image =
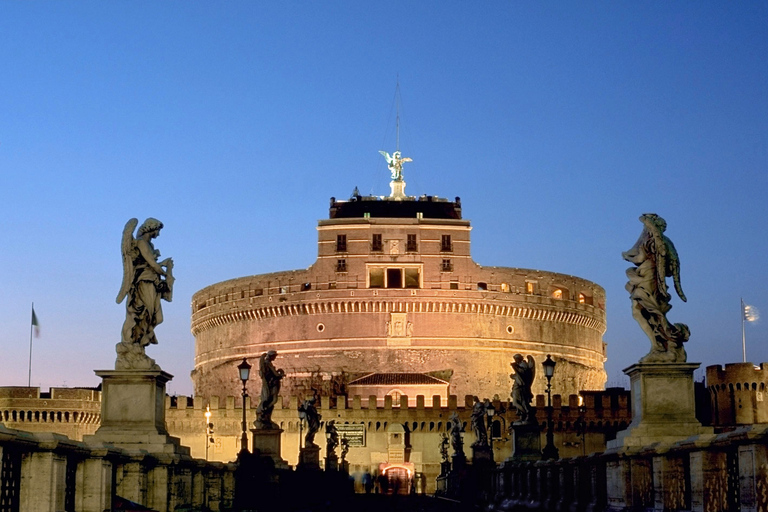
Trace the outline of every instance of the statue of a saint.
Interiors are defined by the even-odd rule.
[[[117,357],[115,370],[159,370],[160,368],[145,352],[145,346],[157,343],[155,327],[163,321],[161,299],[171,302],[174,279],[172,274],[173,262],[170,257],[158,262],[160,254],[153,246],[152,240],[160,234],[163,224],[155,218],[147,218],[139,228],[134,239],[133,232],[139,221],[134,217],[125,224],[122,237],[123,279],[116,301],[119,305],[126,298],[126,317],[122,328],[121,342],[116,345]]]
[[[305,436],[305,447],[311,446],[315,447],[317,446],[314,442],[314,438],[320,427],[320,421],[322,417],[318,412],[315,405],[316,403],[316,397],[312,397],[303,401],[301,405],[298,408],[300,420],[305,420],[307,423],[307,432]]]
[[[342,437],[340,440],[341,448],[341,452],[340,456],[342,463],[346,461],[346,456],[349,451],[349,441],[346,437]]]
[[[464,430],[463,424],[455,411],[449,419],[449,430],[454,457],[464,457],[463,444],[461,434]]]
[[[325,429],[327,437],[326,452],[326,456],[329,457],[335,456],[335,450],[339,443],[339,437],[337,429],[335,426],[335,420],[331,420],[327,422]]]
[[[386,161],[391,174],[391,179],[394,181],[402,181],[403,177],[402,173],[403,169],[403,163],[408,162],[412,162],[412,158],[402,158],[399,149],[390,156],[388,152],[384,151],[379,151],[379,153],[383,155]]]
[[[281,369],[276,369],[273,362],[277,356],[277,351],[271,350],[260,356],[259,363],[259,372],[262,379],[262,384],[260,400],[257,410],[257,419],[255,423],[257,429],[275,429],[280,428],[270,420],[274,407],[277,402],[281,383],[281,379],[285,376],[285,372]]]
[[[632,302],[632,314],[651,342],[651,350],[639,362],[686,362],[687,357],[683,344],[689,339],[690,333],[688,325],[680,323],[670,324],[665,315],[672,307],[669,303],[671,299],[666,282],[666,277],[672,277],[675,289],[683,302],[687,300],[682,290],[680,282],[680,264],[676,250],[670,239],[664,235],[667,225],[665,220],[657,215],[648,213],[643,215],[638,219],[643,223],[644,228],[638,240],[630,250],[622,253],[622,257],[635,265],[625,271],[629,280],[626,286]]]
[[[529,355],[526,361],[521,354],[514,354],[513,360],[510,364],[514,371],[510,376],[513,380],[513,386],[511,392],[512,404],[520,418],[520,423],[536,423],[535,415],[532,414],[531,403],[533,399],[533,394],[531,389],[535,378],[535,360]]]
[[[450,442],[447,434],[443,432],[440,435],[440,443],[439,448],[441,456],[442,462],[448,461],[449,457],[448,449]]]
[[[481,402],[477,396],[475,396],[471,416],[471,426],[476,439],[472,446],[487,446],[488,442],[487,438],[486,419],[486,407],[484,402]]]

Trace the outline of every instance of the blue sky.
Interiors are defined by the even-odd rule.
[[[707,365],[741,361],[740,296],[763,311],[763,319],[747,326],[748,359],[768,362],[768,234],[768,4],[762,2],[99,2],[6,2],[0,5],[0,211],[4,241],[0,247],[0,349],[3,370],[0,385],[27,385],[30,305],[34,300],[43,335],[34,341],[32,383],[43,387],[99,384],[92,370],[112,368],[125,308],[113,302],[121,282],[120,233],[128,218],[155,216],[166,224],[156,248],[175,259],[176,290],[149,354],[174,376],[171,393],[190,394],[194,339],[188,329],[192,293],[221,279],[310,266],[316,255],[316,220],[326,217],[329,197],[347,198],[356,185],[363,194],[387,195],[389,175],[378,150],[395,146],[393,101],[399,76],[401,96],[401,150],[415,161],[406,167],[407,194],[461,197],[465,216],[473,222],[473,258],[480,264],[542,269],[578,275],[607,289],[609,386],[626,384],[622,370],[647,352],[649,343],[630,315],[621,251],[631,248],[640,232],[639,214],[654,211],[665,218],[682,262],[682,284],[689,302],[674,298],[669,320],[690,324],[689,360]]]

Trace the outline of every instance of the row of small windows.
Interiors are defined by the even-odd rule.
[[[369,288],[421,288],[420,273],[418,268],[376,268],[369,269]],[[201,310],[208,306],[231,300],[236,300],[237,295],[241,298],[261,296],[265,293],[263,288],[258,288],[247,291],[243,290],[238,294],[230,294],[216,297],[207,302],[201,302],[197,304],[196,309]],[[552,298],[560,300],[569,300],[568,291],[561,288],[553,288],[549,294]],[[578,293],[576,299],[579,303],[593,305],[593,297],[583,293]],[[443,259],[440,268],[441,272],[453,272],[454,268],[451,259]],[[336,265],[336,272],[343,273],[348,271],[346,259],[338,259]],[[537,294],[536,282],[527,282],[525,286],[525,294]],[[506,293],[514,292],[515,288],[504,282],[499,284],[499,291]],[[299,290],[303,292],[312,290],[312,282],[306,282],[299,285]],[[490,288],[486,282],[478,282],[475,287],[479,291],[486,291]],[[278,294],[289,294],[289,286],[279,286],[275,288]],[[459,281],[451,281],[448,289],[459,290]],[[336,282],[329,282],[328,289],[336,289]]]
[[[371,240],[371,252],[384,252],[384,247],[383,238],[382,234],[373,234]],[[418,252],[417,234],[407,234],[405,252]],[[347,252],[347,238],[346,234],[337,234],[336,243],[336,252]],[[441,240],[441,252],[452,252],[453,250],[451,235],[442,235]]]
[[[61,422],[65,423],[74,422],[83,422],[87,419],[94,418],[97,416],[89,413],[74,412],[62,411],[27,411],[5,410],[0,412],[0,420],[8,422]]]

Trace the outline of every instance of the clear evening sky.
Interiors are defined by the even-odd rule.
[[[41,325],[41,337],[34,340],[32,386],[97,386],[93,369],[112,369],[125,307],[114,302],[122,279],[120,235],[128,218],[155,216],[166,225],[155,247],[175,260],[176,289],[149,355],[174,376],[169,392],[190,395],[194,340],[189,329],[191,295],[199,289],[224,279],[310,266],[316,255],[316,220],[327,217],[330,196],[347,199],[356,185],[363,194],[388,195],[389,174],[379,151],[395,149],[394,101],[398,75],[401,93],[401,151],[414,161],[405,167],[406,193],[462,198],[464,216],[472,221],[472,255],[479,264],[541,269],[577,275],[602,285],[607,293],[608,385],[626,385],[622,370],[647,352],[650,344],[631,316],[621,252],[632,247],[641,231],[640,214],[653,211],[664,217],[681,259],[686,304],[674,295],[669,320],[690,325],[689,360],[707,365],[741,361],[740,297],[762,310],[763,319],[746,327],[749,361],[768,361],[768,2],[761,2],[80,2],[5,2],[0,5],[0,215],[3,241],[0,251],[0,385],[26,385],[32,301]]]

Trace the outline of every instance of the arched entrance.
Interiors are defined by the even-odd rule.
[[[409,469],[401,466],[389,466],[382,471],[386,475],[388,482],[388,494],[409,494],[411,485],[412,473]]]

